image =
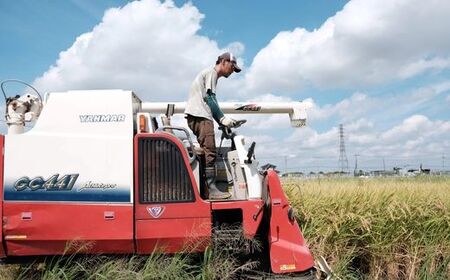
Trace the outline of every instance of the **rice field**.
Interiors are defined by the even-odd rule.
[[[314,255],[325,257],[339,276],[344,279],[450,279],[450,177],[423,177],[401,178],[341,178],[284,180],[283,183],[292,205],[296,210],[298,221]],[[228,252],[213,252],[208,250],[203,254],[178,254],[171,256],[155,253],[148,257],[138,256],[114,257],[110,256],[80,257],[52,257],[20,265],[0,265],[0,280],[23,279],[240,279],[243,272],[256,268],[254,262],[243,262]]]
[[[284,181],[291,203],[296,207],[298,220],[306,239],[315,256],[323,255],[343,279],[450,279],[450,177],[438,177],[418,176],[420,177],[380,178],[344,178]]]

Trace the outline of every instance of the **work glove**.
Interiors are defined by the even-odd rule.
[[[236,120],[233,119],[225,116],[220,119],[220,122],[223,126],[228,127],[230,128],[235,126],[236,124]]]

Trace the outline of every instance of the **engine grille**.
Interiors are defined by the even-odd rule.
[[[195,200],[192,184],[179,148],[172,142],[163,138],[141,138],[139,141],[139,195],[141,203],[183,202],[189,202]]]

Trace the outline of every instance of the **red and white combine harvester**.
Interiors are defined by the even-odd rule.
[[[42,99],[38,92],[7,98],[3,87],[4,81],[1,86],[6,100],[6,120],[9,133],[0,136],[0,144],[3,151],[0,161],[0,215],[3,224],[0,233],[0,259],[12,256],[57,255],[67,253],[68,244],[74,241],[91,244],[83,253],[96,254],[150,254],[156,249],[169,253],[181,252],[189,244],[197,244],[193,250],[201,251],[214,242],[214,236],[220,235],[230,225],[248,240],[259,238],[265,246],[261,252],[261,259],[266,258],[273,274],[305,273],[311,275],[316,274],[314,259],[306,244],[276,172],[272,169],[260,170],[254,155],[254,143],[247,150],[243,136],[223,128],[223,137],[230,139],[231,146],[219,148],[218,184],[232,193],[232,198],[225,200],[208,200],[202,165],[203,156],[185,128],[170,126],[169,121],[172,114],[183,113],[184,103],[159,103],[143,102],[131,91],[109,90],[50,92]],[[296,102],[279,104],[257,103],[247,104],[221,103],[220,106],[225,113],[288,113],[293,126],[304,126],[306,118],[304,103]],[[24,124],[29,121],[34,122],[33,127],[24,132]],[[321,270],[329,270],[321,263]],[[164,122],[156,120],[163,115]]]

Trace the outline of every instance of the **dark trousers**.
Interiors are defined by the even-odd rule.
[[[204,150],[205,154],[206,167],[211,167],[215,166],[216,154],[216,150],[214,129],[214,125],[213,121],[205,118],[192,116],[188,114],[186,117],[189,128],[193,131],[194,135],[196,136],[201,148]]]

